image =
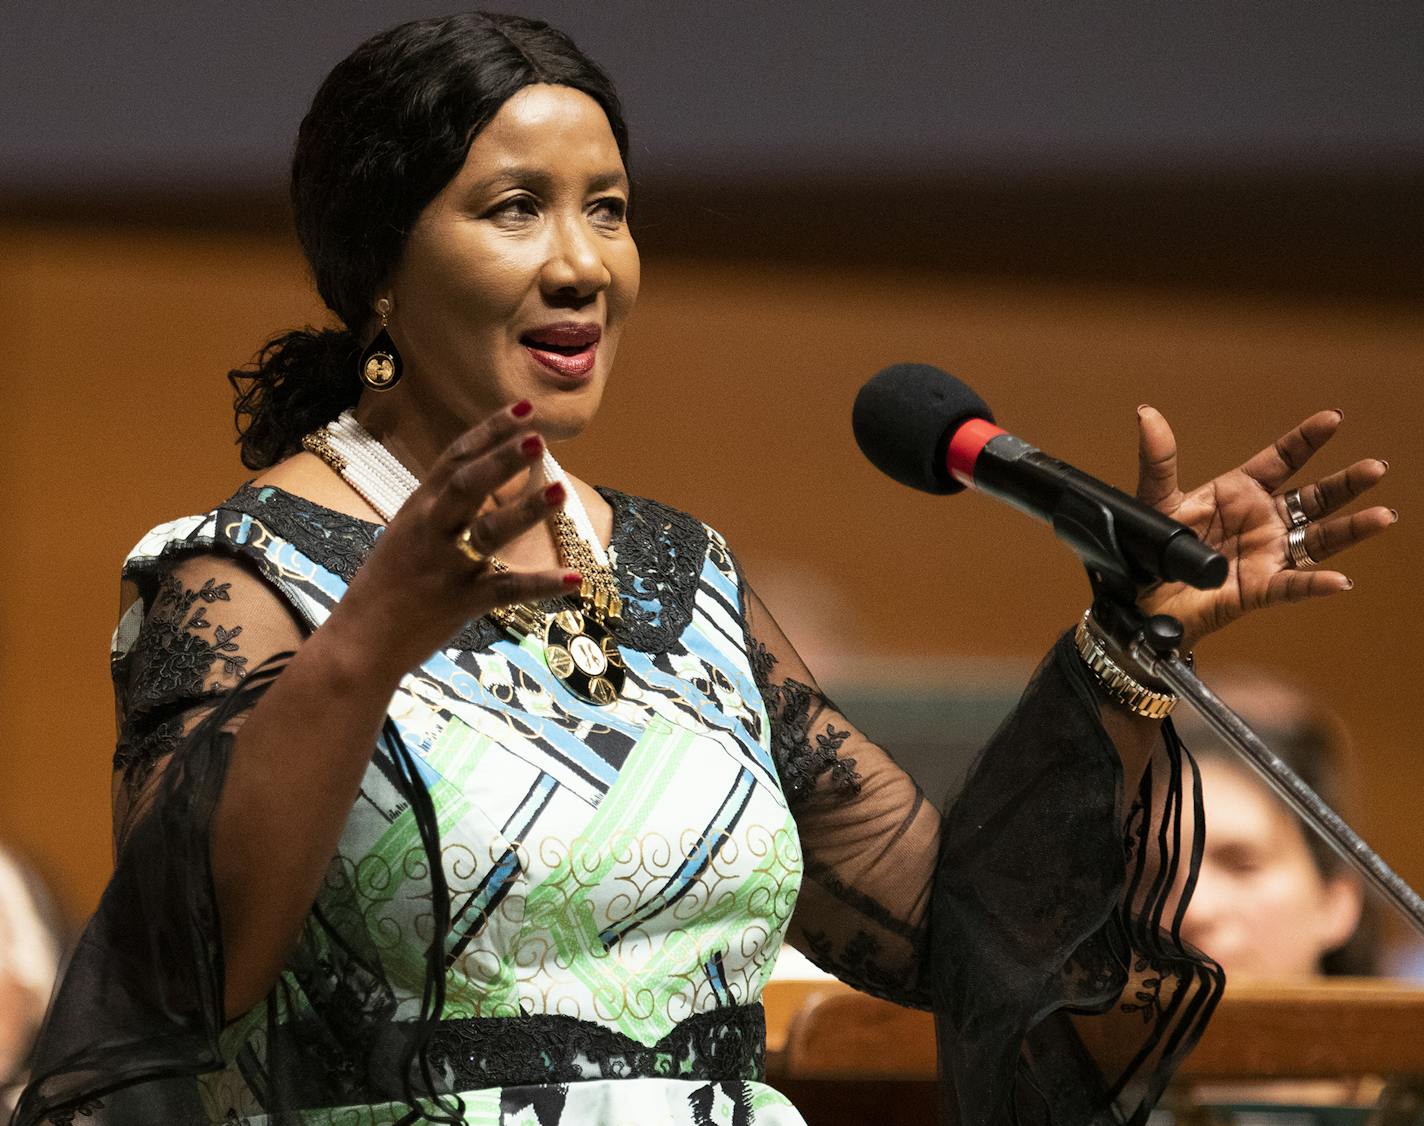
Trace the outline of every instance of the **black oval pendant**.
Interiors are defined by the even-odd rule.
[[[611,705],[620,697],[626,681],[626,668],[615,640],[604,625],[589,615],[577,610],[565,610],[549,619],[545,635],[545,660],[550,671],[577,697],[601,706]]]
[[[400,355],[387,329],[383,327],[362,353],[358,362],[358,373],[364,385],[378,391],[388,390],[399,382],[402,374],[402,363]]]

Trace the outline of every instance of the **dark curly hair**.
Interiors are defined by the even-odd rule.
[[[603,108],[626,167],[629,142],[620,104],[610,79],[565,34],[540,21],[503,14],[472,12],[403,23],[364,42],[328,74],[302,123],[295,148],[290,189],[297,233],[322,298],[344,327],[290,331],[268,340],[251,366],[230,372],[242,461],[249,469],[264,469],[299,449],[301,437],[355,404],[361,389],[356,370],[360,334],[371,318],[374,293],[395,267],[416,217],[460,170],[472,140],[507,100],[525,86],[544,83],[568,86],[589,95]]]

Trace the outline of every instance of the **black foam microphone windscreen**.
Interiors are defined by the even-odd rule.
[[[960,492],[964,486],[950,476],[946,466],[946,445],[960,424],[974,418],[993,422],[993,415],[986,403],[966,384],[936,367],[920,364],[897,364],[880,371],[861,388],[854,403],[852,423],[856,441],[867,459],[888,476],[909,487],[936,494]]]

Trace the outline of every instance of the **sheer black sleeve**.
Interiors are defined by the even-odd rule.
[[[806,873],[788,938],[819,965],[855,987],[899,1003],[935,1010],[948,1120],[974,1126],[1022,1123],[1074,1124],[1144,1119],[1176,1064],[1194,1044],[1223,986],[1219,968],[1182,944],[1178,930],[1202,848],[1181,808],[1196,768],[1170,729],[1133,802],[1124,802],[1121,760],[1101,724],[1099,699],[1067,636],[1050,651],[1015,709],[982,752],[963,789],[943,815],[886,752],[864,737],[829,701],[753,592],[744,590],[749,638],[770,720],[774,754],[801,838]],[[1179,867],[1185,869],[1185,895],[1172,898]]]
[[[930,893],[941,820],[938,809],[887,752],[862,736],[825,695],[753,591],[744,589],[749,637],[755,673],[767,708],[774,759],[800,835],[804,868],[803,881],[787,940],[822,968],[865,992],[911,1006],[929,1008],[932,1000],[922,970],[926,963]]]
[[[184,1122],[206,1120],[190,1085],[162,1082],[220,1067],[224,977],[219,919],[209,860],[208,831],[226,771],[233,731],[280,667],[280,658],[300,641],[301,631],[291,614],[248,564],[234,558],[205,554],[185,557],[161,568],[126,574],[112,660],[117,712],[114,788],[115,872],[81,938],[40,1033],[31,1080],[18,1108],[15,1122],[90,1123]]]
[[[369,906],[343,858],[335,857],[282,973],[267,997],[246,1013],[224,1012],[224,951],[210,852],[211,830],[242,722],[315,624],[299,617],[258,554],[208,550],[199,542],[145,558],[127,567],[112,659],[118,722],[114,778],[115,870],[47,1014],[34,1054],[34,1068],[13,1122],[18,1126],[151,1126],[245,1120],[228,1099],[241,1098],[225,1079],[235,1071],[271,1126],[301,1120],[304,1108],[370,1104],[406,1105],[400,1122],[456,1122],[458,1110],[434,1093],[437,1086],[426,1044],[444,1000],[443,956],[449,904],[433,804],[410,751],[388,718],[369,766],[411,814],[415,837],[404,885],[411,897],[430,897],[432,935],[424,960],[424,991],[398,1028],[392,1022],[399,1001],[390,970],[362,921]],[[302,732],[292,732],[292,752],[301,752]]]

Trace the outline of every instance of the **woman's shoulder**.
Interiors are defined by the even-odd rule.
[[[350,579],[379,534],[379,526],[323,505],[276,486],[248,482],[206,511],[162,522],[144,533],[125,558],[124,576],[169,565],[177,559],[202,554],[234,555],[258,555],[277,539],[309,558]]]

